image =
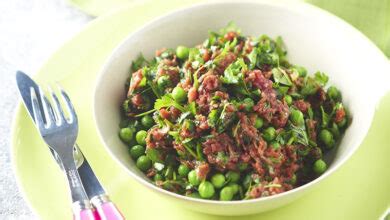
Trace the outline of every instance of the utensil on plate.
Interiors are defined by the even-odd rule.
[[[44,94],[40,90],[40,96],[37,96],[35,88],[31,88],[31,98],[36,125],[43,139],[58,155],[59,159],[60,159],[70,187],[73,204],[74,219],[94,219],[92,208],[81,182],[73,156],[73,146],[76,140],[78,132],[78,124],[77,117],[68,97],[61,89],[61,94],[67,105],[67,108],[70,114],[69,118],[66,117],[59,100],[55,93],[51,91],[51,96],[55,104],[53,108]],[[42,103],[43,111],[41,109],[38,100]]]
[[[92,209],[94,219],[106,219],[115,220],[124,219],[124,218],[116,207],[109,199],[100,183],[96,177],[89,164],[82,153],[77,144],[74,144],[73,151],[73,155],[82,184],[81,188],[83,187],[88,197],[91,201],[93,205],[97,209]],[[35,122],[33,102],[31,98],[31,91],[34,90],[36,97],[43,97],[40,90],[38,85],[27,75],[19,70],[16,75],[17,83],[20,92],[25,105],[30,115]],[[49,148],[53,156],[56,160],[59,166],[64,170],[64,167],[60,158],[56,151],[51,148]],[[39,98],[36,100],[39,106],[37,106],[41,112],[44,112],[43,101]],[[46,107],[49,107],[50,112],[54,113],[54,117],[57,118],[50,104]]]

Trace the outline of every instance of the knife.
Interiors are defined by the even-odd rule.
[[[88,162],[85,158],[80,149],[76,143],[74,147],[74,158],[76,158],[77,169],[83,185],[85,191],[88,197],[93,205],[96,209],[94,213],[96,219],[119,220],[124,219],[123,215],[119,211],[115,205],[111,202],[108,196],[93,171]],[[31,101],[30,88],[34,88],[35,92],[38,97],[40,96],[40,92],[39,87],[28,75],[20,71],[17,71],[16,76],[17,85],[23,101],[25,106],[27,109],[30,116],[33,120],[35,122],[32,103]],[[62,164],[57,155],[49,146],[50,151],[60,167],[63,168]],[[41,102],[39,102],[39,107],[43,112],[43,106]]]

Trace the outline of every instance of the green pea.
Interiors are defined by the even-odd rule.
[[[291,105],[293,100],[291,96],[290,95],[286,95],[284,98],[284,99],[289,106]]]
[[[262,118],[258,117],[257,117],[255,121],[254,126],[256,129],[259,129],[263,126],[264,122]]]
[[[182,164],[181,164],[178,169],[178,174],[181,176],[187,176],[190,171],[190,170],[186,165]]]
[[[237,172],[233,171],[229,171],[226,173],[226,177],[227,181],[232,182],[230,183],[235,183],[239,181],[240,177],[240,174]]]
[[[214,186],[208,181],[204,181],[199,185],[198,190],[201,197],[206,199],[210,198],[214,195],[215,191]]]
[[[302,126],[304,123],[304,117],[302,112],[296,109],[292,109],[294,110],[291,110],[290,119],[294,125],[298,126]]]
[[[264,130],[263,135],[264,139],[267,141],[272,141],[276,136],[276,132],[275,128],[271,127],[268,127],[268,128]]]
[[[153,119],[150,115],[146,115],[142,117],[141,122],[144,127],[148,129],[154,125],[154,121]]]
[[[281,145],[276,141],[272,141],[271,143],[271,147],[276,150],[280,149]]]
[[[176,50],[176,56],[181,59],[183,60],[186,59],[189,55],[189,48],[188,48],[184,46],[178,46]]]
[[[328,148],[332,148],[334,144],[334,141],[333,136],[331,132],[325,129],[323,129],[322,131],[321,129],[320,135],[320,139],[324,145]]]
[[[234,196],[233,189],[231,187],[227,186],[223,188],[220,192],[220,200],[223,201],[228,201],[232,200],[233,196]]]
[[[119,135],[122,141],[123,141],[127,143],[131,142],[133,138],[134,134],[134,130],[130,128],[126,127],[127,128],[122,128],[119,133]]]
[[[145,154],[145,147],[140,145],[137,145],[133,146],[130,150],[130,154],[133,159],[137,159],[138,158],[144,154]]]
[[[236,183],[229,183],[227,186],[232,188],[233,192],[233,194],[236,194],[239,190],[239,185]]]
[[[143,155],[144,156],[141,156],[137,159],[136,166],[141,170],[145,172],[146,171],[152,166],[152,162],[147,156]]]
[[[211,182],[217,189],[222,188],[225,183],[226,179],[225,181],[225,176],[223,174],[219,173],[215,174],[211,177]]]
[[[162,76],[160,76],[157,81],[158,88],[161,90],[163,90],[171,85],[171,81],[169,77],[170,76],[164,75]]]
[[[176,101],[181,103],[185,101],[187,98],[187,94],[183,88],[179,87],[175,87],[172,92],[172,95],[175,100]]]
[[[137,143],[144,146],[146,145],[146,141],[147,133],[145,130],[141,130],[137,132],[136,135],[136,139]]]
[[[347,125],[347,120],[345,116],[342,120],[343,121],[338,122],[337,125],[340,129],[341,128],[345,127],[346,123]]]
[[[316,161],[315,162],[313,166],[313,169],[315,173],[319,175],[325,172],[327,168],[327,164],[321,159],[320,159]]]
[[[162,175],[157,173],[154,177],[154,179],[153,177],[154,181],[163,181],[163,179],[164,179]]]
[[[200,200],[201,197],[199,193],[198,192],[194,192],[192,193],[187,195],[188,197],[195,198],[199,198]]]
[[[248,189],[252,181],[252,178],[250,173],[246,175],[242,181],[242,184],[245,189]]]
[[[191,185],[196,186],[200,184],[200,180],[195,170],[193,170],[189,172],[188,175],[188,180]]]
[[[254,105],[254,101],[250,98],[245,98],[243,101],[244,106],[245,110],[245,111],[249,112],[252,111]]]
[[[339,90],[335,87],[334,86],[330,86],[327,91],[327,93],[330,99],[335,100],[339,100],[341,96],[341,94]]]
[[[329,129],[333,135],[334,138],[337,139],[340,137],[340,133],[338,125],[335,123],[333,123],[331,128]]]
[[[127,113],[131,112],[131,108],[132,104],[131,105],[131,100],[127,99],[123,102],[122,107],[124,112]]]

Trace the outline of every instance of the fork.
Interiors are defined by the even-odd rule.
[[[94,220],[93,208],[89,201],[81,182],[77,169],[73,155],[73,149],[78,133],[78,121],[77,116],[68,96],[60,87],[61,96],[67,107],[69,115],[67,119],[57,96],[51,88],[50,89],[51,98],[54,103],[53,107],[40,88],[40,97],[37,97],[36,92],[33,87],[31,90],[31,98],[36,125],[43,139],[50,148],[57,153],[58,157],[61,161],[66,175],[71,193],[73,217],[76,220]],[[39,98],[43,106],[43,113],[39,107]]]

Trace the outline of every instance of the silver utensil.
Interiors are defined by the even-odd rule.
[[[117,208],[109,199],[103,188],[91,168],[88,162],[85,158],[76,143],[73,148],[73,155],[82,184],[86,193],[96,210],[92,209],[95,219],[102,219],[115,220],[124,219],[124,218]],[[33,121],[36,121],[34,117],[33,106],[32,99],[30,94],[32,89],[35,91],[37,98],[42,96],[38,85],[26,74],[20,71],[16,72],[16,79],[18,87],[24,103]],[[64,170],[61,160],[57,153],[51,148],[49,148],[53,156],[56,160],[59,166]],[[42,99],[37,99],[41,112],[44,112],[43,104]],[[54,112],[50,104],[49,112]],[[79,204],[75,206],[79,208]]]
[[[96,176],[92,170],[88,162],[84,157],[82,152],[76,143],[74,147],[74,156],[80,177],[83,184],[88,197],[91,199],[95,197],[107,197],[106,193]],[[37,96],[40,97],[39,86],[26,74],[20,71],[17,71],[16,76],[17,85],[22,98],[24,104],[27,110],[33,121],[35,122],[30,92],[31,88],[34,88]],[[62,164],[58,155],[55,151],[49,148],[53,156],[56,160],[59,166],[63,169]],[[39,106],[42,112],[43,111],[42,102]],[[40,100],[37,101],[40,102]]]
[[[57,154],[62,163],[63,169],[67,177],[71,193],[73,204],[73,211],[75,219],[95,219],[93,214],[92,207],[82,185],[73,155],[73,149],[78,133],[78,123],[77,116],[67,94],[60,88],[60,92],[63,99],[66,104],[69,115],[67,118],[56,94],[52,91],[50,91],[51,97],[54,103],[54,107],[53,108],[48,99],[44,94],[42,90],[39,91],[40,96],[38,97],[34,88],[31,88],[31,99],[35,121],[41,135],[44,140]],[[39,102],[42,103],[43,111],[41,110]]]

